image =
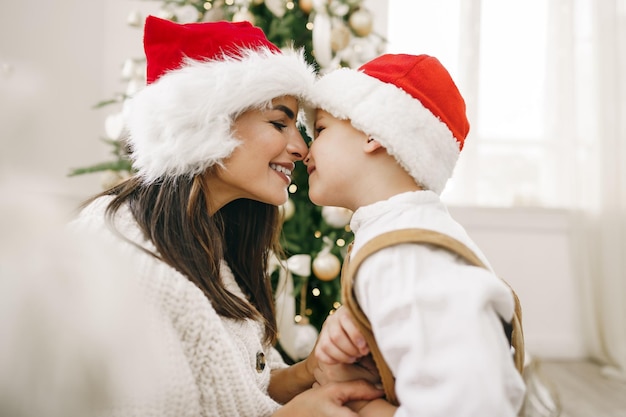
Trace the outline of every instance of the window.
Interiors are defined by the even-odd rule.
[[[589,0],[560,0],[547,2],[543,0],[440,0],[435,2],[426,0],[389,0],[387,34],[388,42],[387,53],[426,53],[437,57],[450,72],[466,100],[471,129],[454,174],[442,196],[447,203],[456,205],[568,207],[572,204],[574,189],[572,183],[580,179],[576,165],[587,157],[584,141],[585,117],[576,117],[588,111],[576,104],[588,91],[585,74],[589,67],[589,51],[585,49],[585,41],[589,39]]]

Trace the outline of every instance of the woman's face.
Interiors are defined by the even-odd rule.
[[[242,142],[224,162],[223,167],[217,167],[215,174],[207,178],[211,192],[211,211],[216,211],[224,205],[236,199],[243,198],[251,199],[275,205],[280,205],[286,202],[288,195],[287,188],[291,182],[291,176],[296,162],[306,157],[308,149],[296,125],[298,110],[298,101],[292,95],[273,99],[271,105],[268,109],[252,109],[240,115],[233,124],[233,134]]]
[[[326,206],[338,206],[351,208],[352,198],[350,194],[353,190],[354,177],[362,172],[362,165],[363,146],[367,141],[367,135],[353,127],[350,121],[338,119],[326,111],[318,109],[316,113],[315,126],[315,137],[305,162],[309,176],[309,197],[314,204]]]

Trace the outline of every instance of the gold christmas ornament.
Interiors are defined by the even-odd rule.
[[[286,0],[265,0],[265,5],[275,17],[282,18],[285,14],[287,9],[286,4]]]
[[[299,2],[299,6],[302,11],[306,14],[310,14],[313,9],[313,0],[300,0]]]
[[[207,22],[214,22],[225,19],[225,16],[222,9],[217,8],[213,8],[205,13],[203,17],[202,21]]]
[[[174,15],[171,9],[167,7],[164,5],[162,8],[157,11],[156,16],[160,18],[170,20],[174,19]]]
[[[371,13],[367,10],[363,9],[359,9],[352,13],[349,18],[349,24],[352,29],[358,36],[363,37],[368,36],[372,32],[373,26],[373,19]]]
[[[350,31],[345,25],[340,24],[333,27],[331,31],[331,49],[335,52],[340,51],[347,47],[350,41],[351,36]]]
[[[313,272],[317,278],[323,281],[330,281],[336,278],[340,272],[341,264],[340,260],[336,256],[329,252],[322,252],[314,259],[312,267]]]
[[[346,16],[350,11],[350,5],[344,2],[336,0],[331,0],[329,4],[328,5],[328,9],[332,15],[334,15],[340,17]]]
[[[324,206],[322,209],[322,217],[327,224],[335,228],[343,228],[349,223],[352,216],[353,212],[347,208],[330,206]]]
[[[176,21],[180,23],[189,23],[196,22],[200,16],[198,10],[192,5],[188,4],[177,8],[173,11],[176,17]]]
[[[254,25],[255,21],[255,16],[247,9],[242,9],[233,14],[232,21],[233,22],[238,22],[247,21]]]

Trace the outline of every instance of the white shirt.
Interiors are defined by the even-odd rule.
[[[396,393],[401,404],[394,417],[515,417],[522,404],[525,390],[524,383],[514,365],[510,348],[500,318],[510,321],[514,310],[514,301],[509,287],[491,271],[468,265],[454,254],[426,245],[402,244],[381,250],[366,259],[359,270],[355,284],[355,293],[364,312],[368,317],[382,353],[396,379]],[[490,268],[486,258],[462,227],[450,215],[436,193],[427,191],[405,193],[358,209],[353,216],[350,225],[355,234],[352,256],[368,241],[384,232],[405,228],[425,228],[446,234],[464,243]]]

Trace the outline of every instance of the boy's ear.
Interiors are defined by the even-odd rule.
[[[383,146],[375,139],[369,136],[364,146],[364,151],[367,153],[371,153],[379,149],[383,148]]]

